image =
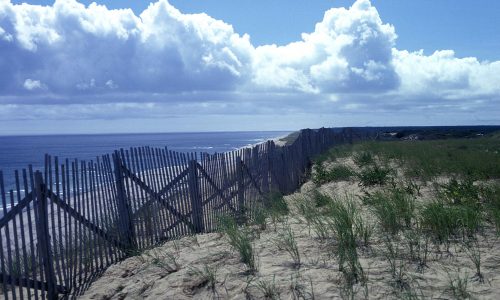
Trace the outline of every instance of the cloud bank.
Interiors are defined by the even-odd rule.
[[[229,115],[316,114],[320,112],[333,115],[350,114],[355,118],[367,113],[429,114],[435,116],[444,116],[454,123],[500,122],[500,108],[500,62],[480,61],[475,57],[458,58],[452,50],[442,50],[426,56],[423,51],[411,52],[397,48],[397,35],[394,26],[384,23],[370,0],[358,0],[349,8],[334,8],[325,12],[323,20],[317,23],[313,32],[303,33],[301,40],[283,46],[269,45],[254,47],[249,35],[236,33],[231,25],[204,14],[183,14],[165,0],[152,4],[137,17],[131,9],[111,10],[95,3],[86,7],[75,0],[56,0],[53,6],[17,5],[0,0],[0,121],[22,118],[46,118],[91,119],[120,118],[124,113],[133,118],[158,118],[183,115]],[[33,112],[29,116],[22,112],[27,110]]]

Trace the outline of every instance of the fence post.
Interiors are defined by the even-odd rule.
[[[48,289],[48,299],[58,299],[58,294],[56,286],[56,279],[53,266],[48,223],[47,196],[47,186],[44,184],[42,175],[40,171],[36,171],[35,176],[36,201],[35,203],[37,212],[36,217],[37,241],[40,252],[43,267]]]
[[[194,228],[196,233],[204,232],[203,209],[203,205],[199,189],[198,178],[197,161],[193,159],[189,161],[188,170],[188,179],[189,191],[191,200],[192,212],[192,217]]]
[[[266,197],[270,190],[269,185],[270,168],[269,161],[269,156],[270,142],[268,141],[264,151],[263,151],[261,159],[263,160],[263,165],[264,163],[262,170],[263,174],[262,175],[262,191]]]
[[[274,169],[275,160],[274,162],[275,157],[274,152],[275,148],[275,144],[272,140],[269,144],[268,153],[268,169],[270,182],[269,187],[270,185],[269,192],[272,192],[276,190],[277,190],[277,186]]]
[[[236,159],[237,184],[238,192],[237,198],[238,202],[238,208],[237,206],[238,214],[238,221],[243,222],[245,218],[244,196],[244,191],[245,187],[244,185],[243,164],[240,156],[237,156]]]
[[[114,163],[114,171],[116,183],[117,193],[117,198],[116,200],[118,212],[118,217],[119,219],[118,224],[120,235],[120,239],[123,240],[128,249],[127,250],[131,252],[135,250],[135,238],[134,229],[131,216],[131,212],[128,203],[126,195],[125,184],[122,169],[122,164],[117,150],[113,155]]]

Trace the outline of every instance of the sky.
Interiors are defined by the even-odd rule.
[[[298,1],[270,0],[214,0],[104,1],[57,0],[19,1],[0,0],[0,135],[31,134],[256,130],[290,130],[328,126],[441,125],[500,125],[500,1],[490,0],[464,1],[324,0]]]

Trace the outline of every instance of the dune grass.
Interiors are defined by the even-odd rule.
[[[190,268],[189,272],[191,276],[195,276],[199,278],[201,282],[201,284],[206,285],[214,294],[215,295],[217,293],[216,288],[216,286],[219,280],[218,275],[219,266],[215,265],[212,265],[204,264],[202,268],[195,268],[197,267]]]
[[[407,264],[412,263],[420,273],[429,267],[429,259],[436,246],[446,245],[446,251],[450,254],[450,245],[458,246],[475,268],[474,280],[483,283],[481,248],[478,243],[479,234],[484,235],[484,228],[487,223],[492,224],[500,235],[500,160],[500,139],[497,135],[484,138],[423,141],[365,142],[335,147],[322,156],[319,162],[333,162],[328,168],[324,165],[320,166],[312,180],[318,185],[341,180],[357,180],[364,194],[357,197],[376,219],[380,229],[374,230],[363,218],[355,217],[358,213],[355,205],[345,199],[340,202],[316,191],[312,192],[316,208],[304,209],[317,237],[325,240],[334,239],[337,244],[336,253],[341,271],[354,282],[364,274],[359,260],[357,249],[360,244],[368,248],[374,231],[378,231],[385,237],[385,251],[398,297],[415,299],[421,297],[414,288]],[[470,295],[467,289],[468,278],[450,277],[450,293],[458,298]],[[342,178],[338,158],[349,158],[355,163],[356,167]],[[418,205],[416,199],[422,196],[422,188],[430,181],[435,188],[434,194]],[[324,210],[325,206],[331,217],[323,218]],[[490,179],[497,180],[490,184],[483,183]],[[314,209],[322,213],[314,215]]]
[[[448,273],[449,287],[447,291],[449,295],[458,300],[467,299],[471,299],[473,298],[469,290],[469,277],[468,273],[463,274],[457,273],[452,274]]]
[[[215,293],[217,287],[225,285],[223,274],[236,278],[246,276],[248,284],[242,290],[248,298],[279,299],[286,294],[289,299],[315,299],[315,287],[324,288],[325,281],[335,285],[326,291],[336,290],[342,299],[371,298],[369,286],[389,291],[386,298],[403,299],[426,299],[419,285],[425,276],[434,277],[437,264],[442,265],[459,258],[472,275],[447,272],[442,295],[460,299],[470,298],[477,284],[488,282],[489,267],[482,239],[495,228],[500,234],[500,182],[485,180],[499,178],[499,158],[500,141],[490,138],[479,138],[472,140],[410,141],[392,142],[367,142],[336,147],[317,158],[311,177],[314,184],[304,186],[302,192],[286,198],[278,193],[267,194],[259,205],[250,209],[252,216],[243,224],[231,216],[218,217],[218,227],[239,259],[247,271],[234,276],[227,274],[223,264],[208,264],[192,270],[192,274],[201,279],[202,284]],[[308,275],[323,272],[320,282],[302,277],[301,273]],[[338,188],[353,188],[358,196],[338,192]],[[373,274],[382,274],[378,282],[368,281]],[[269,263],[280,271],[268,274]],[[152,261],[162,267],[162,262],[155,256]],[[371,267],[379,269],[371,273]]]
[[[356,223],[359,219],[359,211],[352,197],[347,196],[336,198],[331,201],[327,211],[328,220],[336,243],[335,255],[337,256],[338,260],[339,269],[344,275],[347,281],[353,284],[364,280],[364,274],[363,269],[359,261],[359,258],[357,250]]]
[[[252,231],[246,226],[238,226],[238,225],[234,217],[228,216],[223,215],[218,217],[218,225],[219,231],[223,233],[227,236],[229,243],[235,251],[239,253],[241,262],[245,264],[249,273],[254,273],[258,270],[256,254],[252,240]]]
[[[364,168],[356,175],[360,181],[360,185],[364,186],[385,185],[389,179],[389,176],[391,172],[391,169],[387,167],[383,167],[375,163],[374,165]]]
[[[288,205],[284,199],[283,195],[278,192],[271,192],[266,198],[264,208],[266,211],[266,215],[270,217],[274,227],[275,232],[277,228],[277,224],[282,222],[289,212],[289,208]]]
[[[316,186],[344,180],[357,181],[364,194],[358,197],[363,206],[359,208],[354,198],[345,197],[331,197],[316,188],[309,192],[309,196],[295,202],[295,206],[301,219],[305,220],[309,229],[322,242],[326,241],[336,259],[342,279],[341,297],[354,298],[358,296],[354,286],[359,283],[366,287],[367,276],[360,261],[360,254],[360,249],[369,248],[373,239],[383,241],[382,254],[388,263],[395,298],[424,299],[415,271],[422,273],[431,266],[431,262],[437,258],[436,253],[441,253],[440,246],[444,244],[448,253],[459,251],[473,266],[475,272],[472,278],[480,283],[484,283],[482,249],[478,241],[487,223],[494,225],[500,234],[500,183],[484,184],[485,180],[500,179],[500,140],[497,136],[466,140],[405,141],[383,142],[365,142],[333,148],[317,159],[312,178]],[[470,296],[467,276],[450,275],[448,293],[457,298]],[[340,158],[351,159],[356,166],[352,167],[339,163]],[[366,214],[373,216],[378,227],[368,221]],[[428,193],[434,186],[433,195]],[[422,186],[427,194],[423,195]],[[362,217],[361,210],[365,211]]]
[[[500,234],[500,182],[492,185],[484,187],[481,192],[483,200],[485,204],[485,209],[488,220],[494,225],[498,234]]]
[[[278,250],[282,250],[287,252],[293,260],[293,266],[298,269],[301,265],[301,258],[299,250],[297,244],[295,235],[291,228],[289,224],[285,223],[281,229],[278,233],[277,237],[274,242]]]
[[[404,228],[410,228],[415,220],[416,208],[415,199],[412,195],[408,193],[402,188],[398,187],[395,187],[385,191],[378,191],[372,194],[367,193],[362,197],[362,201],[366,204],[369,204],[381,227],[386,231],[392,234],[396,234]]]
[[[369,166],[377,159],[382,160],[394,160],[404,167],[405,175],[412,178],[418,178],[425,181],[429,181],[440,175],[454,175],[458,177],[468,177],[474,180],[482,180],[494,178],[500,178],[500,153],[500,139],[498,134],[491,134],[483,137],[471,139],[455,139],[415,141],[371,141],[339,146],[331,149],[324,154],[316,161],[333,161],[338,158],[351,156],[360,167]]]
[[[372,153],[370,152],[365,151],[361,151],[354,154],[353,157],[354,162],[360,167],[363,167],[374,163],[375,161],[375,159]]]
[[[353,298],[358,297],[355,286],[359,283],[366,288],[368,278],[360,261],[361,254],[371,253],[362,249],[369,249],[374,238],[379,244],[382,236],[383,248],[381,252],[388,263],[395,298],[424,299],[414,272],[422,273],[432,265],[428,262],[436,259],[436,252],[441,253],[440,246],[444,244],[448,253],[461,249],[460,253],[469,260],[475,272],[472,279],[484,283],[482,249],[477,241],[487,223],[493,224],[500,233],[500,183],[482,184],[484,180],[500,178],[500,138],[485,137],[472,140],[458,140],[370,142],[335,147],[317,159],[312,178],[317,187],[326,183],[348,180],[358,183],[365,195],[359,196],[362,207],[352,197],[346,196],[331,197],[316,187],[294,204],[299,217],[305,221],[313,237],[326,244],[337,261],[341,278],[341,297]],[[459,298],[470,296],[467,277],[450,275],[448,293]],[[288,252],[295,262],[298,253],[293,233],[285,228],[279,233],[282,249]],[[339,163],[340,158],[350,158],[356,166],[351,167]],[[422,187],[427,185],[426,192],[435,186],[434,195],[422,195]],[[366,214],[373,216],[377,224],[371,224]]]
[[[491,137],[485,137],[474,139],[457,139],[422,141],[367,142],[354,145],[352,151],[368,151],[378,156],[398,161],[401,165],[406,166],[405,171],[407,176],[430,180],[438,175],[449,174],[454,174],[461,177],[469,177],[475,180],[487,179],[500,177],[500,157],[499,153],[500,145],[500,139]]]
[[[315,171],[313,175],[313,182],[319,185],[329,182],[336,181],[346,181],[352,178],[356,174],[353,170],[347,166],[343,165],[336,165],[328,169],[322,164],[317,164]]]

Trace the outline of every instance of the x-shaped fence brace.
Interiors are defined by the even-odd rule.
[[[143,206],[134,214],[140,214],[141,209],[146,208],[154,203],[158,203],[162,205],[171,213],[179,219],[166,229],[168,231],[182,222],[186,224],[190,229],[194,231],[195,227],[189,219],[191,213],[183,214],[180,212],[168,202],[169,197],[165,198],[164,195],[168,194],[171,190],[189,174],[189,168],[185,169],[157,193],[135,174],[124,165],[120,163],[120,168],[123,175],[128,178],[150,196],[150,199],[143,204]],[[226,204],[233,212],[237,212],[237,210],[230,202],[238,193],[238,191],[231,191],[228,196],[225,193],[227,189],[235,184],[237,180],[234,180],[230,182],[225,182],[223,187],[221,188],[215,183],[211,177],[200,164],[196,161],[196,168],[209,184],[216,192],[201,203],[205,205],[214,200],[219,195],[223,200],[223,202],[215,207],[215,209],[219,209]],[[253,177],[248,167],[242,163],[242,167],[248,175],[251,182],[257,190],[260,195],[262,195],[262,191]]]

